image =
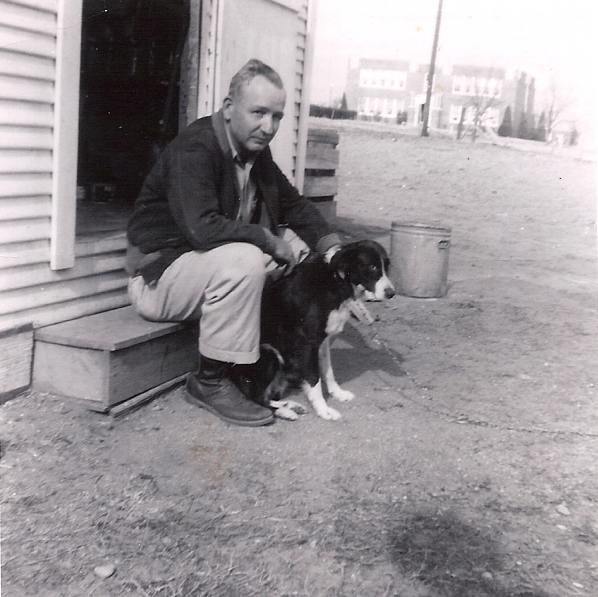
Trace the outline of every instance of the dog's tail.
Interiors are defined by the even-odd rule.
[[[279,400],[286,390],[287,386],[286,378],[283,370],[285,362],[281,354],[276,348],[269,344],[263,342],[260,347],[259,373],[261,385],[262,403],[268,406],[271,400]]]
[[[282,356],[278,350],[270,344],[266,343],[262,343],[260,346],[260,350],[261,356],[264,356],[264,352],[270,352],[276,359],[281,368],[284,364],[284,360]]]

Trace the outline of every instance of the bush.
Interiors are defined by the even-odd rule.
[[[408,115],[407,111],[402,111],[397,113],[396,121],[398,125],[402,124],[407,123],[408,119]]]
[[[310,107],[310,116],[334,119],[347,120],[355,120],[357,116],[357,111],[320,106],[311,104]]]
[[[542,112],[538,122],[538,124],[534,132],[534,140],[545,142],[546,140],[545,114],[546,113]]]
[[[513,133],[513,129],[512,120],[511,110],[510,106],[507,106],[503,118],[502,122],[498,129],[497,134],[502,137],[511,137]]]

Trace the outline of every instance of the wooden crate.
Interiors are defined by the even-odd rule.
[[[337,148],[339,141],[339,133],[335,130],[309,128],[308,133],[303,194],[316,203],[321,212],[330,222],[336,218],[336,204],[334,198],[338,192],[338,179],[336,173],[339,163],[339,152]]]
[[[337,202],[332,200],[321,201],[315,202],[315,205],[318,209],[324,218],[329,222],[334,222],[336,218],[336,214]]]
[[[31,324],[25,324],[20,326],[0,331],[0,404],[29,387],[31,380],[31,368],[33,348],[33,329]]]
[[[38,390],[83,400],[94,410],[106,411],[112,406],[160,386],[197,368],[198,361],[197,326],[180,323],[156,323],[143,320],[130,306],[53,325],[36,330],[33,375],[33,387]]]

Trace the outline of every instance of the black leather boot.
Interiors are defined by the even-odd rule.
[[[274,418],[271,410],[247,399],[231,379],[231,364],[200,356],[200,368],[197,374],[191,373],[186,381],[186,392],[185,399],[190,403],[205,409],[229,423],[244,426],[262,426],[273,422]]]

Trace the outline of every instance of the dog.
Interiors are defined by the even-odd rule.
[[[366,240],[347,244],[332,255],[324,257],[312,253],[294,268],[293,272],[264,289],[262,298],[261,329],[261,356],[256,367],[253,392],[258,402],[275,409],[276,414],[285,418],[296,418],[301,409],[299,404],[281,401],[288,387],[301,387],[318,415],[323,419],[336,420],[341,418],[341,413],[328,405],[324,397],[322,383],[323,379],[330,396],[342,402],[354,399],[354,394],[341,388],[335,379],[330,356],[330,343],[333,337],[340,333],[350,316],[351,303],[356,299],[379,300],[390,298],[396,293],[388,276],[389,258],[383,247],[377,242]]]

